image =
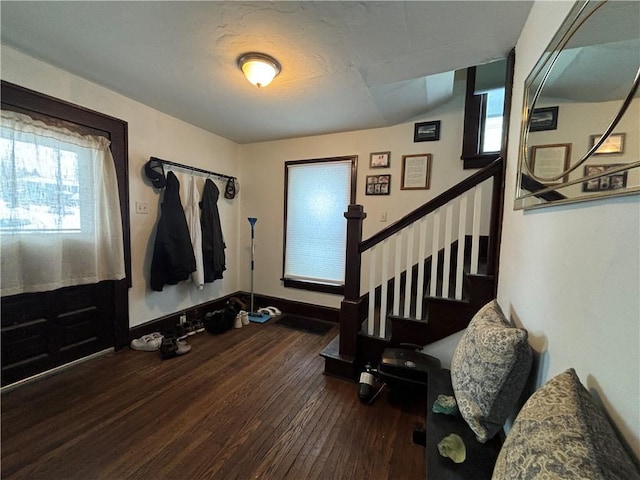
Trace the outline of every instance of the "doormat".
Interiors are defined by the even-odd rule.
[[[285,314],[278,319],[275,323],[285,327],[318,335],[324,335],[332,328],[334,324],[327,322],[297,315]]]

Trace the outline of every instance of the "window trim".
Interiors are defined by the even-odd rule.
[[[460,158],[463,162],[463,169],[472,169],[483,168],[498,158],[506,158],[508,139],[509,119],[512,99],[513,79],[515,60],[515,49],[512,49],[507,58],[507,69],[505,81],[505,91],[503,117],[503,124],[501,148],[500,152],[481,154],[482,130],[482,120],[484,112],[483,99],[487,94],[475,95],[476,71],[476,66],[467,68],[467,78],[465,100],[462,154]]]
[[[126,279],[113,282],[114,294],[116,301],[116,312],[114,320],[114,341],[116,350],[129,344],[128,288],[132,287],[130,229],[129,199],[128,138],[128,123],[122,120],[41,93],[3,80],[0,83],[1,108],[29,115],[50,117],[62,121],[80,125],[83,132],[105,136],[111,141],[110,146],[116,169],[123,233],[124,256]]]
[[[288,167],[292,165],[299,165],[351,161],[351,169],[350,204],[354,204],[356,200],[357,176],[357,155],[349,155],[351,156],[332,157],[289,161],[285,161],[284,168],[284,209],[282,271],[281,281],[284,287],[333,294],[344,295],[344,285],[334,285],[315,282],[290,279],[285,277],[286,246],[287,232],[287,215],[288,211],[287,207],[288,191]]]

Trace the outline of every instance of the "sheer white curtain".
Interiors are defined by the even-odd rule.
[[[101,136],[81,135],[64,128],[49,126],[28,116],[14,112],[2,111],[0,133],[0,244],[1,276],[0,291],[3,296],[29,292],[48,291],[67,286],[94,283],[104,280],[117,280],[125,277],[121,216],[115,167],[109,147],[109,140]]]

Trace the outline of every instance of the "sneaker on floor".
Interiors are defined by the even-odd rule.
[[[161,344],[163,337],[161,333],[155,332],[154,333],[145,335],[137,339],[131,340],[131,348],[135,350],[142,351],[154,351],[158,350]]]
[[[235,318],[234,324],[234,328],[241,328],[243,325],[242,321],[242,317],[241,313],[238,313]]]
[[[241,311],[240,311],[239,315],[241,315],[241,322],[243,326],[245,326],[249,325],[250,322],[248,316],[248,312],[247,312],[243,310]]]

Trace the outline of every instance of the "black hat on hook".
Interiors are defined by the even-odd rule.
[[[236,179],[232,177],[231,176],[228,180],[225,188],[224,197],[228,199],[232,199],[236,196],[237,190],[237,186]]]
[[[164,188],[166,184],[166,179],[162,163],[156,160],[150,159],[145,165],[145,173],[147,177],[151,180],[154,187],[157,188]]]

